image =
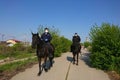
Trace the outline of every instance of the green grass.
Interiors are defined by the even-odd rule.
[[[17,52],[5,54],[0,54],[0,60],[4,59],[8,57],[16,59],[20,59],[30,57],[35,56],[35,53],[30,53],[24,52],[20,51],[22,52]]]
[[[27,60],[21,61],[12,63],[6,64],[0,66],[0,72],[11,71],[19,69],[26,66],[27,65],[31,63],[35,63],[37,60],[37,58],[32,59],[30,58]]]
[[[5,55],[1,55],[0,53],[0,60],[7,58],[6,57]]]
[[[29,53],[23,52],[19,53],[21,52],[17,53],[19,54],[15,54],[10,57],[13,57],[17,59],[21,59],[24,58],[31,57],[35,55],[34,53]]]

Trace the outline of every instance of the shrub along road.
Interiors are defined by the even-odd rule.
[[[47,72],[46,72],[43,70],[41,75],[39,76],[37,76],[38,70],[38,64],[35,65],[31,68],[26,69],[24,72],[21,72],[13,77],[13,78],[10,79],[13,80],[110,80],[108,76],[104,71],[98,70],[94,68],[92,68],[88,65],[89,63],[89,53],[87,51],[83,50],[82,51],[82,55],[79,60],[79,65],[77,66],[78,65],[74,65],[71,63],[72,59],[72,54],[70,52],[64,53],[61,57],[57,58],[54,59],[54,63],[52,68]]]

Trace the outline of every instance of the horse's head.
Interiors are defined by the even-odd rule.
[[[39,45],[40,38],[38,33],[32,33],[32,48],[36,48],[37,46],[38,43]]]

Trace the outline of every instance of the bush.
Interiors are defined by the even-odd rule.
[[[116,26],[117,25],[112,25],[105,23],[104,23],[100,26],[102,27],[99,27],[96,25],[93,26],[93,28],[91,28],[90,34],[90,38],[92,42],[92,52],[90,57],[92,66],[105,70],[115,70],[120,72],[120,69],[117,67],[120,67],[120,65],[118,65],[118,62],[120,62],[120,27]]]
[[[84,42],[84,47],[87,48],[92,45],[91,44],[90,42],[89,42]]]
[[[57,57],[61,56],[61,54],[65,52],[70,51],[70,49],[71,41],[63,37],[55,36],[54,37],[54,38],[52,42],[55,47],[55,56]]]

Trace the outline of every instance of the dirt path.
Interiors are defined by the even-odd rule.
[[[71,63],[72,59],[72,54],[70,52],[66,53],[64,53],[61,57],[57,58],[54,59],[55,62],[54,63],[52,68],[47,72],[46,72],[43,70],[42,74],[39,76],[37,76],[38,70],[38,64],[35,65],[31,68],[26,69],[25,71],[18,74],[14,76],[11,80],[110,80],[107,74],[100,70],[96,70],[95,68],[92,68],[88,66],[89,62],[89,56],[88,58],[89,53],[88,53],[84,50],[82,50],[82,54],[84,54],[80,57],[79,61],[79,65],[77,66],[78,65],[74,65]]]

